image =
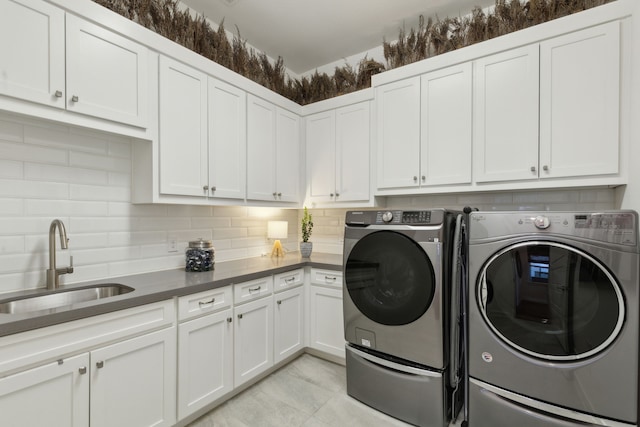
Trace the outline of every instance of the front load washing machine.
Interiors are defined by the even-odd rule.
[[[470,427],[636,426],[638,421],[638,291],[640,275],[637,213],[632,211],[601,212],[475,212],[470,215],[468,227],[469,239],[469,406],[468,419]]]
[[[456,276],[453,266],[459,265],[460,232],[462,215],[442,209],[415,211],[347,211],[345,225],[343,298],[345,338],[348,343],[346,353],[348,394],[379,410],[411,423],[424,426],[446,426],[457,409],[455,394],[459,381],[459,344],[455,339],[459,325],[457,296],[460,283],[452,284],[452,276]],[[454,350],[450,349],[450,341],[456,341]]]

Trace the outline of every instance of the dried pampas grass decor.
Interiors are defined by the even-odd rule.
[[[348,64],[343,67],[336,67],[333,76],[316,72],[310,76],[299,79],[289,79],[282,57],[272,61],[264,54],[247,47],[247,42],[241,38],[238,27],[232,41],[228,40],[223,18],[216,31],[203,16],[192,17],[189,12],[180,9],[178,0],[93,0],[97,3],[177,43],[302,105],[308,104],[370,87],[373,75],[431,57],[607,3],[616,0],[529,0],[525,2],[518,0],[496,0],[495,8],[489,13],[476,6],[468,16],[457,18],[434,19],[429,17],[425,23],[424,17],[420,16],[418,28],[407,31],[401,29],[397,41],[389,43],[383,39],[383,49],[386,65],[365,57],[354,67]]]

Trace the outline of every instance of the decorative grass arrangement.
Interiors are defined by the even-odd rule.
[[[335,69],[333,76],[316,71],[312,76],[294,80],[287,76],[283,60],[280,56],[272,63],[266,54],[248,48],[237,27],[232,41],[227,38],[223,19],[216,32],[203,16],[192,18],[189,12],[180,10],[177,0],[93,0],[97,3],[217,63],[238,73],[299,104],[304,105],[370,87],[372,75],[512,32],[601,5],[616,0],[528,0],[524,4],[519,1],[496,0],[494,11],[486,14],[477,6],[468,17],[437,19],[420,17],[418,28],[408,31],[400,30],[398,41],[391,43],[382,41],[386,65],[365,57],[354,67],[347,65]]]

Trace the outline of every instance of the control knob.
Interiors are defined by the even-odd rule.
[[[393,213],[389,211],[385,212],[384,212],[382,216],[382,220],[386,223],[388,223],[392,221],[393,217]]]
[[[548,217],[540,215],[534,218],[534,224],[536,228],[541,229],[545,229],[549,227],[550,226],[550,222],[548,218]]]

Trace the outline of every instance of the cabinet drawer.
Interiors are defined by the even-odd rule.
[[[278,292],[298,286],[303,284],[304,280],[304,269],[293,270],[293,271],[277,274],[273,276],[274,284],[274,292]]]
[[[341,271],[326,270],[316,269],[311,269],[311,283],[315,285],[321,285],[338,288],[342,288],[343,280],[343,276]]]
[[[268,277],[240,283],[234,285],[234,304],[240,304],[249,301],[271,294],[273,287],[273,276],[268,276]]]
[[[178,319],[182,321],[204,314],[214,312],[232,305],[232,286],[227,286],[220,288],[214,289],[190,295],[180,297],[178,301]]]

